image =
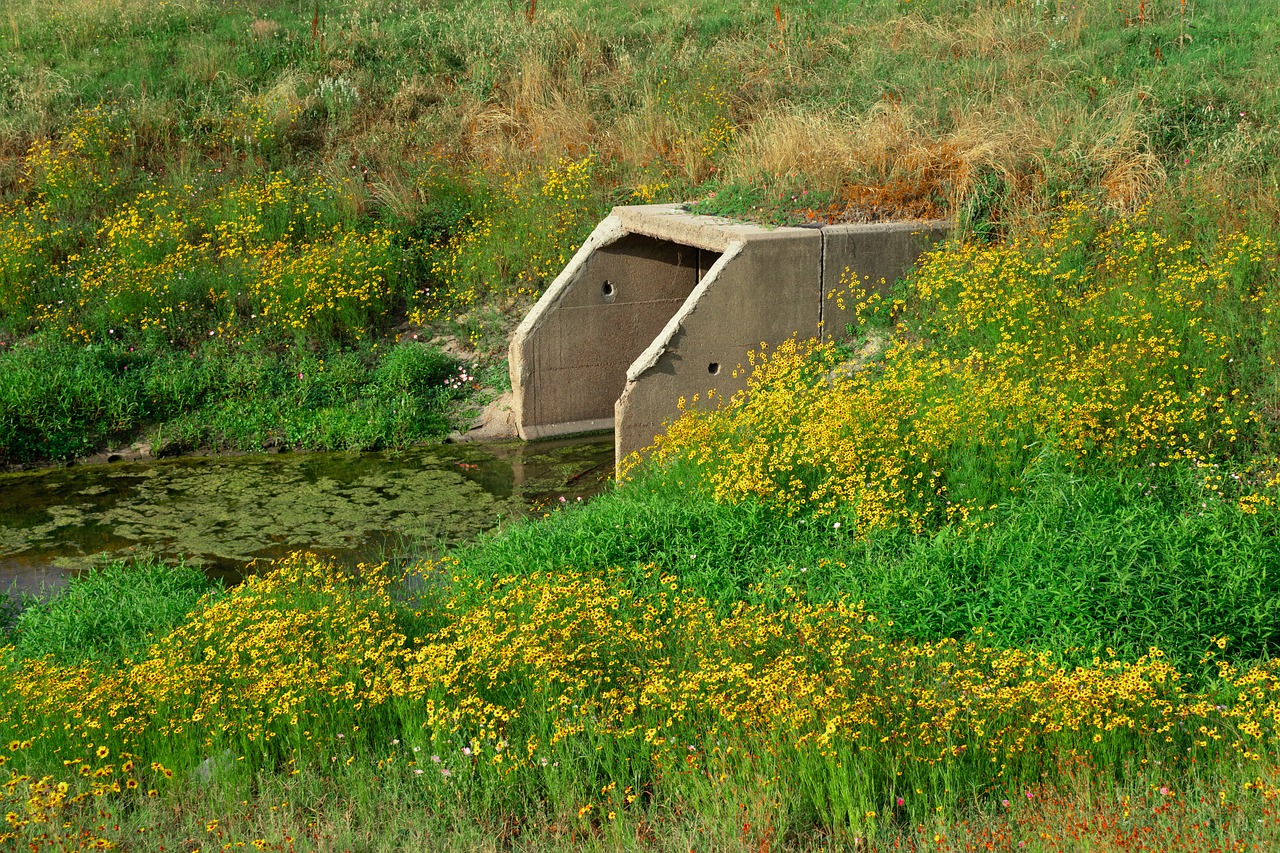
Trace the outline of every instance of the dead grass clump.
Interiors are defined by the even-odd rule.
[[[759,174],[805,176],[830,185],[852,183],[886,183],[896,176],[905,157],[921,146],[925,130],[907,107],[888,101],[876,105],[863,118],[842,118],[819,114],[791,112],[775,109],[743,131],[736,146],[730,171],[733,176],[743,178]]]
[[[393,172],[383,175],[381,179],[374,182],[370,187],[371,201],[388,215],[384,218],[394,222],[416,224],[418,216],[428,199],[424,189],[404,179],[398,174]]]
[[[290,123],[305,101],[299,93],[308,87],[306,77],[296,70],[290,70],[281,74],[272,86],[263,93],[261,100],[265,115],[270,116],[277,128],[282,129]]]
[[[985,6],[958,20],[947,18],[928,19],[916,12],[901,18],[895,41],[898,48],[909,45],[919,52],[939,58],[956,60],[967,57],[1009,60],[1023,54],[1042,51],[1050,41],[1038,16],[1019,11],[1016,5]]]
[[[391,117],[395,123],[400,124],[411,122],[416,120],[434,106],[443,100],[442,92],[448,83],[425,78],[419,75],[415,75],[402,82],[390,101],[389,110]]]
[[[640,105],[621,116],[605,135],[608,150],[613,159],[633,168],[648,169],[655,163],[672,162],[679,145],[680,129],[676,121],[664,110],[660,108],[658,98],[651,88],[646,87],[636,97]]]
[[[858,154],[855,138],[858,127],[849,120],[822,114],[787,112],[773,110],[747,128],[741,135],[729,168],[730,177],[745,179],[761,173],[792,176],[803,175],[821,184],[832,185],[844,183],[857,166]]]
[[[0,126],[7,135],[14,132],[24,132],[37,136],[48,135],[58,124],[57,114],[61,111],[69,112],[73,102],[72,85],[68,78],[48,68],[39,68],[12,79],[11,95],[8,99],[10,108],[0,115]]]
[[[462,125],[466,134],[465,147],[471,156],[490,169],[517,171],[526,165],[568,152],[580,151],[595,135],[592,113],[584,88],[572,80],[564,63],[552,64],[542,52],[530,50],[524,54],[517,72],[503,80],[488,99],[463,105]]]
[[[836,209],[822,213],[820,217],[837,221],[867,221],[954,215],[981,183],[995,177],[1001,186],[1021,197],[1030,196],[1043,181],[1043,152],[1053,147],[1053,138],[1033,118],[1020,112],[1015,104],[1006,104],[1004,111],[971,112],[957,117],[955,126],[947,133],[929,126],[904,105],[886,99],[858,120],[808,114],[771,112],[744,133],[734,155],[733,178],[746,179],[755,175],[800,176],[826,187],[841,187]]]
[[[282,29],[278,22],[271,19],[267,19],[255,18],[249,27],[249,31],[253,38],[260,41],[279,36]]]
[[[1071,143],[1066,152],[1066,157],[1087,175],[1091,175],[1102,190],[1107,204],[1113,209],[1122,212],[1132,211],[1157,189],[1165,184],[1167,176],[1164,166],[1151,149],[1149,136],[1141,126],[1148,119],[1141,105],[1146,98],[1142,91],[1135,90],[1112,98],[1080,125],[1080,134]]]

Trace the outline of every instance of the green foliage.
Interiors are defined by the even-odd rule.
[[[80,346],[45,338],[0,354],[0,460],[12,462],[73,458],[151,427],[154,453],[171,453],[201,447],[259,450],[268,447],[328,449],[373,449],[440,440],[449,430],[448,412],[470,383],[459,381],[455,363],[439,351],[419,343],[334,350],[319,354],[298,347],[276,351],[214,339],[189,353],[161,347],[136,348],[117,343]]]
[[[1181,664],[1193,664],[1217,637],[1229,637],[1231,654],[1247,660],[1280,652],[1279,519],[1274,510],[1252,514],[1204,487],[1202,474],[1188,466],[1173,476],[1086,477],[1059,462],[1046,462],[1027,477],[1025,493],[1009,502],[984,529],[962,532],[950,526],[924,536],[898,530],[858,540],[838,518],[785,518],[759,503],[718,504],[700,493],[696,472],[687,469],[653,472],[586,505],[555,512],[543,521],[515,526],[457,555],[469,570],[501,576],[570,567],[660,565],[729,612],[739,600],[783,602],[790,588],[813,600],[861,599],[869,611],[892,621],[897,635],[926,641],[963,636],[982,625],[995,645],[1051,649],[1070,661],[1085,661],[1108,647],[1129,660],[1156,646]]]
[[[198,569],[182,563],[170,565],[151,558],[108,563],[69,579],[66,587],[47,600],[31,600],[14,622],[10,639],[17,654],[30,659],[51,655],[60,662],[71,664],[89,661],[112,663],[141,654],[158,638],[182,622],[203,596],[219,588]]]
[[[1001,176],[993,171],[988,170],[980,173],[973,190],[963,202],[960,209],[957,223],[962,233],[971,234],[976,239],[990,242],[1001,234],[1000,209],[1005,199],[1009,198],[1009,188]]]

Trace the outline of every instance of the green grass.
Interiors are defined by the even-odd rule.
[[[373,297],[349,300],[296,328],[267,328],[275,346],[349,351],[409,328],[454,337],[478,352],[485,366],[500,365],[509,329],[611,203],[702,200],[702,209],[778,223],[830,212],[956,216],[965,232],[991,239],[1019,231],[1070,192],[1120,211],[1155,197],[1201,228],[1252,219],[1265,231],[1276,228],[1280,111],[1274,55],[1280,31],[1259,5],[1228,1],[1153,4],[1140,22],[1133,9],[1109,3],[839,2],[795,9],[716,2],[696,9],[566,0],[532,7],[495,0],[408,9],[396,0],[322,3],[314,32],[312,5],[264,1],[229,7],[209,0],[172,4],[18,0],[0,32],[0,353],[54,337],[81,346],[121,341],[193,353],[207,329],[240,342],[263,332],[262,259],[324,255],[349,235],[373,248],[378,232],[390,238],[376,253],[386,272]],[[51,459],[102,446],[102,434],[53,418],[23,453]],[[236,255],[218,228],[248,223],[255,213],[243,192],[282,179],[292,183],[293,201],[269,204]],[[111,244],[109,217],[137,202],[145,225],[178,216],[159,241]],[[316,268],[300,262],[284,283],[287,298],[320,306]],[[158,427],[166,418],[145,409],[134,420]],[[313,427],[298,434],[324,436],[338,427]],[[569,179],[565,164],[588,164]]]
[[[433,347],[413,342],[321,351],[291,348],[277,351],[215,340],[186,352],[113,343],[80,346],[45,337],[0,355],[0,463],[75,458],[108,444],[118,445],[141,435],[159,456],[201,448],[262,450],[267,448],[374,449],[437,441],[447,434],[457,416],[454,407],[470,387],[459,364]]]
[[[654,563],[729,612],[738,601],[781,602],[792,588],[813,601],[831,601],[846,595],[892,623],[895,636],[927,640],[963,637],[980,625],[997,645],[1050,649],[1069,661],[1086,661],[1108,649],[1129,660],[1156,646],[1182,665],[1191,665],[1220,637],[1228,637],[1231,657],[1248,660],[1280,652],[1280,544],[1275,513],[1246,514],[1227,500],[1202,501],[1194,477],[1187,473],[1154,487],[1149,479],[1083,477],[1062,466],[1044,465],[1029,476],[1025,492],[995,514],[988,529],[961,532],[947,526],[922,536],[903,531],[880,532],[860,541],[838,525],[842,516],[783,518],[773,509],[753,503],[716,503],[699,489],[694,471],[651,473],[582,507],[562,509],[539,521],[518,524],[457,555],[466,570],[498,577],[558,569],[621,566],[638,572]]]
[[[109,562],[69,579],[66,587],[45,600],[30,600],[12,622],[7,639],[16,655],[34,659],[49,655],[61,663],[74,664],[91,661],[110,664],[144,653],[154,642],[183,621],[205,595],[220,588],[196,568],[179,563],[175,565],[152,559]]]
[[[528,849],[667,849],[672,839],[700,839],[721,849],[831,849],[870,835],[881,846],[939,831],[959,844],[997,831],[1034,844],[1121,828],[1155,839],[1190,834],[1209,843],[1273,838],[1277,829],[1265,795],[1248,788],[1275,771],[1269,759],[1243,766],[1198,752],[1192,761],[1179,754],[1195,735],[1178,728],[1173,745],[1119,731],[1098,747],[1076,742],[1074,759],[1046,742],[999,769],[959,753],[936,763],[910,762],[895,773],[892,755],[913,750],[910,736],[881,751],[846,742],[828,757],[789,742],[786,732],[764,733],[707,718],[692,697],[683,718],[646,721],[675,740],[674,748],[593,726],[558,737],[559,726],[585,720],[572,708],[549,704],[567,685],[551,682],[521,654],[543,654],[558,668],[571,653],[585,666],[621,666],[639,654],[715,667],[705,654],[740,655],[768,671],[773,653],[788,651],[796,638],[784,627],[776,636],[727,632],[728,645],[701,649],[659,601],[666,583],[615,575],[605,597],[624,624],[647,623],[644,651],[588,630],[590,607],[545,613],[537,597],[493,602],[497,596],[552,581],[543,570],[558,563],[528,549],[519,529],[458,554],[463,589],[419,589],[416,597],[386,599],[348,574],[281,586],[247,604],[236,600],[253,589],[231,590],[183,624],[201,585],[153,565],[115,566],[83,578],[45,608],[23,614],[13,648],[0,663],[1,690],[24,678],[29,684],[0,715],[9,747],[1,754],[21,776],[1,794],[7,807],[27,803],[41,773],[64,774],[61,762],[105,746],[116,763],[135,753],[140,790],[74,803],[58,813],[72,831],[122,841],[144,830],[158,844],[193,836],[236,842],[260,838],[283,850],[291,837],[301,849],[396,849],[410,843],[469,850],[487,833],[508,832]],[[404,642],[412,651],[440,641],[467,644],[444,626],[479,617],[496,620],[491,633],[483,623],[469,654],[496,664],[525,625],[539,626],[541,645],[526,647],[506,669],[474,671],[484,700],[519,710],[495,733],[428,724],[422,700],[365,701],[386,687],[358,667]],[[74,688],[125,670],[119,660],[151,645],[150,662],[139,670],[158,684],[194,678],[252,715],[275,712],[271,697],[283,690],[295,719],[275,716],[266,739],[237,729],[248,720],[202,722],[190,709],[208,698],[172,692],[164,705],[129,695],[85,705],[124,716],[101,721],[106,731],[62,724],[83,711]],[[625,514],[612,497],[545,522],[552,543],[570,549],[556,527],[604,527],[669,503],[670,491],[636,489]],[[490,756],[499,736],[518,750],[532,744],[548,760],[510,772],[467,755],[472,746]],[[786,614],[789,578],[764,573],[756,598],[775,601],[766,611]],[[607,710],[608,678],[573,688],[594,709]],[[288,615],[301,629],[298,635],[261,642],[253,635]],[[15,838],[62,838],[62,829],[37,822],[19,828]],[[921,696],[945,689],[945,679],[921,661]],[[711,585],[695,572],[680,572],[690,602]],[[962,721],[950,722],[955,742],[981,748]],[[279,682],[280,674],[303,660],[311,680]],[[29,659],[47,652],[74,666],[60,671]],[[68,698],[65,708],[42,700],[40,684]],[[34,694],[25,667],[45,666]],[[795,547],[807,534],[792,531],[777,540]],[[170,780],[146,763],[154,759],[175,772]],[[447,613],[431,604],[456,593]],[[1008,641],[994,629],[979,643]],[[156,642],[167,626],[187,631]],[[165,736],[151,730],[161,725],[182,727]],[[864,631],[895,630],[882,620]],[[35,749],[19,740],[38,731]],[[141,792],[155,785],[155,802]],[[585,577],[611,577],[589,568]],[[464,652],[453,663],[472,665]]]
[[[205,448],[372,448],[438,440],[468,406],[460,369],[500,386],[506,333],[610,204],[693,200],[696,210],[780,224],[841,210],[952,215],[963,235],[998,243],[1048,221],[1065,198],[1084,199],[1104,226],[1145,203],[1156,232],[1192,242],[1190,270],[1230,231],[1273,240],[1280,231],[1280,27],[1266,4],[1226,1],[1139,3],[849,0],[813,5],[457,2],[282,2],[13,0],[0,20],[0,464],[71,458],[139,437],[163,453]],[[923,641],[967,637],[979,625],[991,645],[1038,648],[1066,667],[1098,656],[1134,660],[1155,645],[1210,690],[1219,682],[1197,662],[1218,637],[1242,664],[1274,657],[1280,641],[1277,510],[1244,511],[1228,481],[1270,470],[1276,406],[1274,329],[1257,292],[1275,290],[1263,267],[1242,262],[1206,309],[1230,362],[1187,335],[1176,346],[1221,394],[1243,387],[1255,414],[1233,450],[1201,446],[1221,467],[1206,469],[1077,465],[1041,449],[1045,436],[1019,436],[1020,451],[996,454],[984,432],[946,458],[951,488],[995,509],[964,530],[931,519],[922,534],[883,529],[857,539],[855,510],[787,515],[767,501],[712,501],[703,471],[680,465],[644,472],[625,488],[487,538],[454,554],[483,608],[495,582],[568,567],[638,583],[652,563],[726,614],[745,601],[785,612],[793,593],[811,601],[862,600],[890,636]],[[1157,842],[1273,846],[1278,827],[1253,774],[1275,779],[1274,739],[1256,768],[1220,761],[1155,766],[1169,756],[1099,750],[1087,771],[1034,763],[1009,770],[1032,789],[1001,791],[962,759],[919,781],[928,794],[900,810],[850,769],[776,754],[768,742],[688,772],[658,772],[641,745],[581,738],[564,741],[557,774],[472,775],[452,786],[385,762],[395,740],[428,748],[415,709],[376,713],[327,703],[323,746],[286,727],[296,749],[227,739],[236,764],[212,785],[188,774],[222,752],[175,741],[155,748],[181,771],[160,797],[108,797],[68,812],[70,841],[31,828],[29,841],[72,847],[109,834],[123,846],[181,848],[262,839],[279,849],[366,849],[510,847],[520,849],[827,849],[851,845],[869,819],[853,806],[880,808],[879,844],[958,849],[995,839],[1039,850],[1103,825]],[[106,566],[12,619],[11,674],[45,652],[103,673],[181,623],[205,587],[194,571],[148,564]],[[1020,320],[943,335],[940,303],[914,299],[909,283],[887,318],[949,358],[999,346]],[[1158,271],[1140,268],[1092,320],[1131,315],[1144,336],[1190,326],[1185,306],[1164,305]],[[445,621],[420,588],[388,613],[411,644]],[[644,793],[615,823],[577,810],[614,780]],[[453,362],[412,338],[451,337],[477,353],[478,366]],[[23,755],[11,767],[61,774],[63,754]],[[539,702],[534,671],[498,698]],[[1063,267],[1091,283],[1101,263],[1083,251]],[[276,603],[297,614],[317,608],[315,592]],[[547,716],[518,722],[545,740]],[[29,724],[0,714],[15,738]]]
[[[495,841],[521,851],[650,851],[678,853],[701,849],[754,853],[763,850],[828,851],[854,848],[962,851],[1007,838],[1007,848],[1034,853],[1056,853],[1068,845],[1117,846],[1136,836],[1153,845],[1194,850],[1238,846],[1265,850],[1280,842],[1280,829],[1266,799],[1260,796],[1219,801],[1220,791],[1246,779],[1207,775],[1201,770],[1143,768],[1121,784],[1080,771],[1060,784],[1039,786],[981,803],[958,814],[947,810],[909,825],[884,826],[870,845],[809,824],[791,785],[777,789],[746,773],[733,780],[732,794],[706,780],[688,780],[680,795],[667,798],[664,791],[641,807],[626,810],[616,821],[578,823],[574,812],[534,811],[516,818],[457,804],[441,806],[410,780],[386,774],[371,760],[329,769],[305,768],[295,775],[275,773],[246,774],[240,784],[224,788],[185,783],[178,796],[140,800],[126,808],[104,807],[101,815],[84,815],[83,826],[126,845],[141,835],[157,850],[200,838],[222,844],[263,840],[265,850],[468,851],[492,849]]]

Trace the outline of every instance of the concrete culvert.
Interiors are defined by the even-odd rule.
[[[513,406],[520,436],[525,440],[614,429],[617,460],[649,446],[678,411],[679,398],[705,397],[710,389],[726,397],[745,387],[745,373],[721,370],[722,364],[746,364],[748,351],[789,339],[841,332],[853,317],[825,297],[855,274],[867,288],[884,291],[911,269],[922,250],[950,234],[951,223],[939,220],[800,228],[769,228],[688,213],[679,204],[617,207],[601,222],[517,329],[510,351]]]

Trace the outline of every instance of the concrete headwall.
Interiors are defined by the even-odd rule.
[[[745,385],[745,371],[736,371],[749,351],[793,337],[842,334],[846,322],[827,293],[846,288],[854,276],[869,288],[885,289],[909,270],[921,251],[949,233],[949,223],[939,221],[811,228],[768,228],[686,213],[677,205],[616,207],[594,232],[518,328],[511,346],[510,365],[516,418],[521,438],[529,439],[614,428],[618,461],[648,446],[678,412],[679,398],[705,397],[709,389],[727,397]]]

